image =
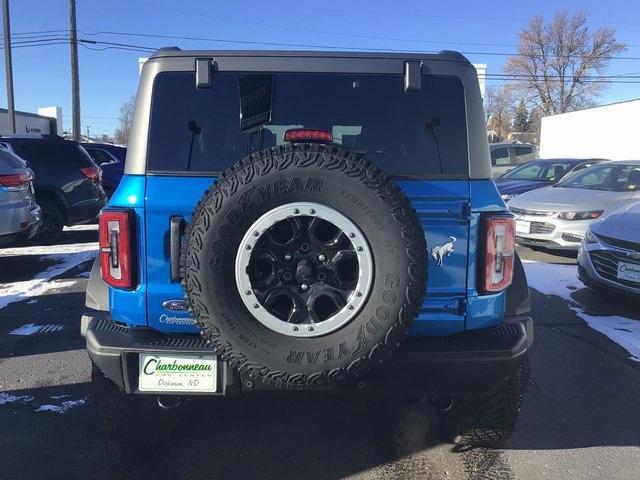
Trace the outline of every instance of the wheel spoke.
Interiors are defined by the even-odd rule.
[[[306,304],[312,323],[316,323],[324,321],[334,315],[346,305],[346,300],[341,291],[323,283],[318,283],[313,286],[307,298]]]
[[[357,283],[358,279],[359,267],[357,253],[352,250],[338,250],[333,256],[327,266],[332,270],[335,281],[339,288],[352,290]]]

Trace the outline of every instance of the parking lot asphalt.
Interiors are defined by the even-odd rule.
[[[56,246],[0,250],[0,478],[15,479],[93,478],[214,479],[236,478],[321,479],[349,478],[502,479],[586,479],[595,478],[640,479],[640,363],[631,358],[630,352],[595,329],[601,322],[587,323],[585,319],[621,319],[620,334],[631,334],[640,318],[637,305],[618,297],[604,298],[567,280],[568,292],[549,293],[550,287],[540,286],[531,292],[537,337],[527,360],[528,381],[526,394],[516,430],[504,450],[473,449],[460,452],[441,439],[433,411],[417,403],[371,401],[365,398],[339,398],[329,402],[291,395],[284,397],[245,397],[233,402],[205,401],[190,405],[174,435],[157,444],[137,445],[110,437],[101,431],[94,416],[89,380],[91,367],[78,329],[89,269],[97,249],[97,232],[90,227],[66,231],[62,243]],[[536,278],[548,271],[551,284],[557,271],[574,279],[575,259],[571,255],[558,256],[520,248],[520,254]]]

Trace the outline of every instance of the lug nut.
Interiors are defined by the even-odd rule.
[[[246,245],[246,250],[250,250],[253,248],[249,245]]]
[[[293,326],[293,331],[297,331],[300,329],[296,326]]]
[[[359,246],[358,248],[357,246],[357,251],[360,252],[362,252],[363,251],[363,247]]]
[[[362,292],[356,292],[356,296],[358,297],[362,297]]]
[[[318,257],[318,261],[323,262],[326,260],[326,256],[322,254],[321,253]]]
[[[308,329],[310,331],[314,331],[314,327],[313,326],[309,326]]]
[[[294,209],[294,214],[299,214],[300,212],[300,210],[298,209]]]
[[[309,288],[307,284],[306,283],[302,283],[304,284],[301,284],[301,288],[304,292],[305,291]]]
[[[246,295],[250,295],[252,294],[251,290],[246,290],[245,293]]]
[[[316,210],[314,209],[310,209],[310,214],[314,215],[316,212]]]
[[[257,231],[254,231],[253,235],[256,237],[259,237],[260,235],[261,234]]]
[[[356,234],[355,236],[355,233],[350,233],[349,236],[351,238],[355,238]]]
[[[254,310],[255,309],[259,308],[259,304],[257,303],[256,302],[253,306]]]
[[[354,310],[355,307],[353,305],[349,305],[348,308],[350,310]]]

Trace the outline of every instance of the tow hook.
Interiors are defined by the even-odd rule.
[[[182,398],[178,396],[157,396],[157,403],[159,407],[165,410],[169,410],[175,408],[176,408],[182,404]]]

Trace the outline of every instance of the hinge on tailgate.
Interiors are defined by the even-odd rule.
[[[467,299],[465,298],[459,298],[458,303],[458,309],[457,313],[460,315],[466,315],[467,307]]]

